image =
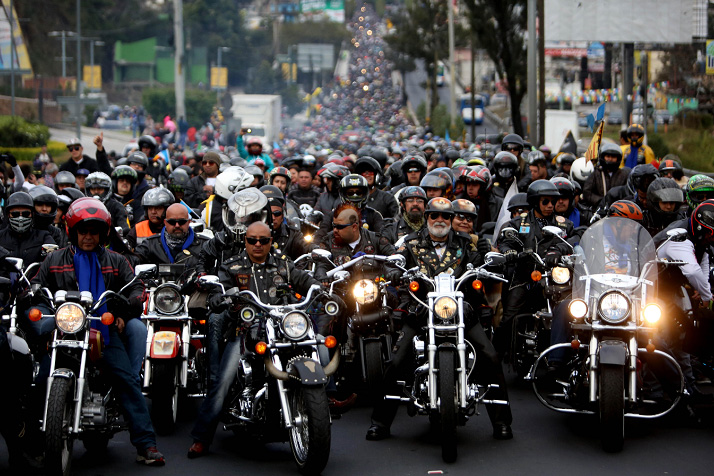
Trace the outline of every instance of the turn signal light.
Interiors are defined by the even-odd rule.
[[[483,283],[479,280],[474,280],[472,283],[473,290],[480,291],[483,289]]]
[[[266,343],[261,341],[262,342],[258,342],[255,346],[255,350],[257,354],[262,355],[267,351],[267,345]]]
[[[579,349],[580,345],[580,341],[577,339],[573,339],[571,342],[571,348],[575,349]]]
[[[540,281],[542,277],[542,273],[540,271],[536,270],[531,273],[531,279],[535,282]]]
[[[654,353],[655,349],[655,345],[651,342],[647,344],[646,349],[649,353]]]
[[[409,289],[413,292],[417,292],[419,289],[419,283],[416,281],[411,281],[409,285]]]
[[[29,314],[29,318],[32,322],[36,322],[41,320],[42,318],[42,312],[40,309],[34,308],[30,310]]]
[[[302,295],[297,293],[295,295],[298,300],[301,299],[302,299]]]
[[[325,346],[329,349],[333,348],[337,345],[337,341],[335,337],[330,335],[325,338]]]
[[[114,318],[113,314],[109,312],[104,312],[106,313],[103,313],[100,320],[102,324],[109,326],[110,325],[114,322]]]

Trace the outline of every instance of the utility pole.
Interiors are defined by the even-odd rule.
[[[475,70],[476,70],[475,63],[475,36],[473,31],[470,36],[471,72],[471,92],[470,96],[471,106],[471,122],[470,126],[471,132],[471,142],[475,142],[476,138],[475,132],[476,128],[475,121],[475,93],[476,83],[475,79],[476,75]]]
[[[545,97],[545,55],[544,40],[545,36],[544,5],[544,0],[538,0],[538,25],[539,29],[538,34],[538,93],[539,100],[538,107],[538,132],[536,141],[534,145],[538,146],[543,145],[545,138],[545,112],[546,108]]]
[[[185,103],[185,79],[183,66],[184,54],[183,19],[183,7],[182,0],[174,0],[174,31],[175,53],[175,89],[176,111],[176,118],[184,117],[186,120]]]
[[[76,27],[77,31],[76,60],[76,129],[77,138],[81,140],[81,128],[82,124],[81,117],[82,106],[81,99],[81,69],[82,65],[81,56],[81,0],[76,0]]]
[[[14,31],[14,27],[13,0],[10,0],[9,9],[9,13],[6,17],[9,19],[10,27],[10,39],[11,61],[11,114],[14,118],[15,114],[15,50]]]
[[[621,68],[623,77],[622,98],[622,110],[623,114],[622,123],[622,129],[627,129],[630,122],[630,115],[632,108],[632,97],[627,97],[633,94],[633,67],[634,43],[623,43],[622,46],[622,68]]]
[[[645,133],[645,139],[647,135],[648,111],[648,51],[641,51],[640,54],[641,68],[642,72],[641,77],[642,99],[643,126]]]
[[[54,58],[57,60],[61,60],[62,64],[62,78],[66,77],[66,66],[67,60],[73,59],[66,56],[66,38],[75,36],[75,32],[62,30],[64,31],[53,31],[48,33],[49,37],[61,37],[61,48],[62,54],[60,58]]]
[[[448,36],[450,72],[450,102],[449,106],[450,114],[450,119],[449,123],[453,129],[455,126],[454,120],[456,108],[455,85],[455,55],[454,50],[455,46],[454,31],[454,21],[453,14],[454,0],[447,0],[448,18]]]
[[[528,127],[527,131],[531,143],[533,144],[537,129],[537,71],[536,60],[537,56],[536,31],[536,20],[537,0],[528,0],[527,9],[527,26],[528,32],[527,55],[527,85],[528,107]]]

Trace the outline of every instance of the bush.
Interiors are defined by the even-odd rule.
[[[37,154],[41,151],[41,147],[17,148],[19,147],[2,147],[0,150],[3,153],[9,152],[16,158],[18,162],[32,162]],[[69,155],[65,143],[56,141],[48,141],[48,153],[52,156],[54,161],[59,164],[64,161],[63,159]]]
[[[714,117],[709,113],[686,109],[683,109],[678,113],[673,122],[682,125],[686,128],[695,129],[710,129],[714,124]]]
[[[16,116],[0,116],[0,144],[9,147],[38,147],[48,142],[50,137],[49,128],[45,125],[38,123],[32,123]]]
[[[163,121],[164,116],[169,115],[176,120],[179,118],[174,117],[176,108],[175,93],[173,88],[149,88],[142,91],[142,103],[147,112],[152,115],[156,122]],[[210,119],[212,110],[216,103],[216,95],[212,92],[193,89],[186,90],[185,103],[187,114],[186,120],[193,126],[199,127]]]
[[[429,123],[431,127],[433,134],[443,138],[448,128],[450,139],[453,141],[460,141],[465,128],[462,118],[458,116],[454,118],[454,122],[455,126],[451,128],[447,105],[439,104],[432,112]],[[426,124],[425,111],[425,103],[421,103],[417,109],[416,114],[420,122]]]
[[[652,149],[654,153],[655,157],[659,158],[663,157],[669,153],[669,149],[665,142],[664,138],[659,134],[648,134],[648,144]]]

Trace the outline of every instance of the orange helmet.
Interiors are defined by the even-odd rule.
[[[627,200],[619,200],[610,205],[607,215],[609,217],[614,216],[628,218],[640,222],[643,220],[643,213],[640,207],[634,202]]]

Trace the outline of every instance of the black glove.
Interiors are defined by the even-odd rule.
[[[223,298],[225,297],[221,294],[214,294],[210,296],[208,303],[211,310],[217,313],[221,312],[227,309],[231,301]]]
[[[516,261],[518,257],[518,252],[514,250],[509,250],[504,253],[505,260],[506,258],[506,263],[512,263]]]
[[[484,255],[489,252],[491,251],[491,246],[488,241],[484,238],[480,236],[476,244],[477,251],[482,255]]]
[[[13,167],[17,166],[17,161],[15,157],[10,153],[6,153],[5,155],[5,159],[8,164],[12,167]]]
[[[548,252],[545,258],[545,263],[547,267],[551,268],[556,266],[561,257],[562,256],[560,252],[556,251],[551,251],[549,252]]]

